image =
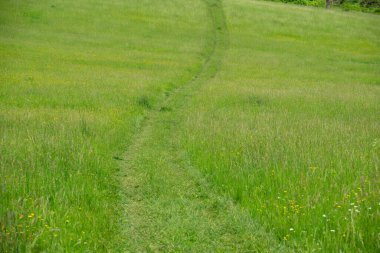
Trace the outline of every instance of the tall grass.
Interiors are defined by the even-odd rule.
[[[243,0],[239,1],[226,1],[227,22],[230,33],[230,44],[220,72],[213,80],[203,86],[183,113],[183,124],[182,145],[186,149],[191,160],[219,189],[249,211],[254,219],[258,219],[269,231],[273,231],[281,241],[298,251],[343,252],[377,252],[380,248],[378,237],[380,229],[379,179],[380,135],[380,87],[380,29],[375,26],[380,17],[358,13],[326,12],[322,10]]]
[[[170,90],[189,79],[193,71],[199,67],[206,28],[203,24],[206,17],[203,3],[194,0],[190,3],[179,1],[81,1],[0,1],[0,220],[0,252],[11,252],[46,251],[53,252],[118,251],[123,243],[120,237],[120,214],[119,182],[116,176],[119,167],[117,163],[148,110]]]
[[[153,249],[149,240],[160,239],[158,246],[167,249],[218,249],[225,244],[231,251],[245,248],[267,250],[268,243],[279,242],[272,249],[283,249],[283,245],[300,252],[375,252],[379,250],[380,212],[379,195],[380,119],[380,33],[379,16],[318,9],[244,0],[224,1],[227,20],[225,29],[219,2],[207,1],[208,11],[202,1],[181,1],[177,0],[143,1],[18,1],[5,0],[0,3],[0,252],[48,251],[52,252],[121,251],[124,244],[136,249]],[[127,187],[129,193],[138,195],[120,197],[120,185],[116,177],[124,152],[148,115],[154,118],[132,148],[129,166],[135,166],[125,182],[149,182]],[[153,113],[173,90],[185,83],[198,85],[189,93],[173,99]],[[186,154],[207,180],[201,181],[183,159]],[[214,188],[234,200],[244,211],[214,195]],[[119,225],[127,223],[134,235],[124,239]],[[223,55],[224,37],[228,31],[228,49]],[[137,219],[124,221],[123,207],[129,216]],[[215,40],[210,45],[210,33],[215,33]],[[243,240],[262,241],[255,245]],[[268,232],[263,232],[257,223],[262,224]],[[245,211],[249,212],[251,220],[246,220]],[[129,205],[121,202],[129,197]],[[143,228],[135,234],[133,228]],[[145,241],[144,231],[150,232]],[[210,32],[210,25],[218,30]]]

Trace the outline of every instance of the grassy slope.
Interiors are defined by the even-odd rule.
[[[141,133],[137,135],[125,156],[126,160],[124,164],[125,212],[125,228],[126,248],[127,252],[275,252],[280,251],[286,253],[286,249],[271,234],[266,232],[251,219],[248,213],[238,207],[228,198],[218,196],[216,189],[205,180],[200,172],[191,166],[180,148],[177,138],[181,130],[178,126],[181,112],[197,89],[215,76],[219,70],[222,57],[225,49],[227,33],[222,5],[216,0],[206,0],[205,5],[209,13],[209,22],[208,45],[206,49],[204,62],[201,68],[188,83],[170,94],[168,98],[155,108],[144,123]]]
[[[285,251],[283,244],[301,249],[372,251],[376,248],[376,235],[379,230],[378,184],[379,130],[379,29],[374,27],[379,17],[353,13],[345,13],[239,0],[226,2],[227,26],[226,30],[218,1],[166,1],[93,2],[67,1],[53,4],[42,1],[19,4],[4,0],[0,5],[0,50],[1,55],[0,120],[0,172],[3,177],[0,190],[1,247],[24,251],[24,247],[46,248],[52,251],[75,251],[112,249],[124,240],[128,251],[260,251]],[[120,150],[130,144],[123,168],[125,193],[123,198],[126,216],[122,224],[127,228],[119,239],[118,232],[117,184],[112,176],[118,167],[113,157],[120,156]],[[229,48],[222,61],[227,29],[229,33]],[[266,228],[266,232],[252,220],[260,221]],[[132,138],[138,128],[142,129]]]
[[[252,216],[276,234],[280,240],[296,248],[310,251],[319,249],[324,252],[351,251],[374,252],[379,249],[378,234],[380,230],[379,182],[380,130],[380,78],[380,29],[375,25],[380,21],[378,16],[330,11],[277,4],[241,0],[237,1],[226,1],[227,22],[230,33],[230,44],[220,72],[215,78],[203,86],[183,113],[184,123],[177,128],[183,128],[181,141],[195,166],[199,168],[214,185],[233,198],[250,212]]]
[[[9,252],[45,249],[52,252],[64,251],[68,252],[90,250],[100,251],[118,244],[119,234],[118,181],[113,178],[118,166],[115,159],[129,143],[132,135],[139,126],[146,112],[170,90],[188,80],[199,67],[202,57],[207,17],[203,3],[199,1],[186,2],[169,0],[155,1],[84,1],[1,1],[0,6],[0,188],[0,252]]]

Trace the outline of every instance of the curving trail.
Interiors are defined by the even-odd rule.
[[[227,29],[221,1],[217,0],[204,0],[210,19],[210,37],[207,47],[203,65],[190,81],[173,91],[149,114],[142,127],[126,153],[122,170],[123,178],[125,217],[123,223],[125,230],[123,235],[126,252],[257,252],[271,252],[280,250],[277,241],[253,222],[250,216],[228,199],[218,195],[197,170],[190,165],[182,152],[178,150],[175,135],[180,129],[175,128],[181,117],[181,110],[201,85],[215,76],[219,69],[227,42]]]

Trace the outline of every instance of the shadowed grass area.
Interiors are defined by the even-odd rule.
[[[186,2],[178,1],[82,1],[1,1],[0,6],[0,184],[0,252],[47,251],[52,252],[117,251],[120,247],[120,214],[119,181],[114,177],[118,169],[117,161],[147,112],[159,101],[165,97],[165,93],[187,81],[200,66],[205,42],[203,38],[208,28],[203,25],[207,17],[203,3],[199,1]]]

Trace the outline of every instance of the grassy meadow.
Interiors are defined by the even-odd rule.
[[[172,89],[186,81],[199,66],[207,36],[207,28],[203,25],[207,21],[206,12],[202,2],[160,1],[6,1],[0,1],[0,199],[0,252],[38,252],[46,249],[50,252],[116,251],[120,246],[120,190],[117,173],[120,168],[118,161],[148,111]]]
[[[303,251],[340,252],[375,252],[379,250],[380,212],[379,194],[380,122],[380,28],[375,26],[380,17],[358,13],[328,12],[321,10],[261,2],[241,1],[224,1],[229,33],[229,47],[225,53],[221,69],[215,78],[203,85],[181,114],[183,119],[179,132],[183,146],[195,166],[205,173],[208,179],[250,212],[252,216],[287,245]]]
[[[139,0],[16,1],[3,0],[0,6],[0,252],[376,252],[380,250],[380,26],[380,16],[356,12],[347,12],[249,0],[161,0],[157,1]]]

